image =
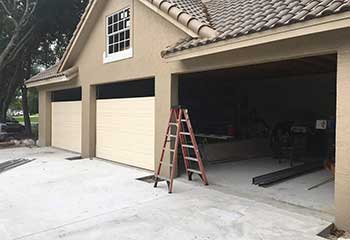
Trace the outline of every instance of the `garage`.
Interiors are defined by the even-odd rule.
[[[145,169],[154,170],[154,156],[155,122],[155,105],[154,82],[153,78],[144,80],[128,81],[124,82],[102,85],[97,86],[96,90],[97,94],[96,111],[96,157],[105,159]]]
[[[81,95],[81,88],[70,89],[57,91],[52,92],[52,101],[51,105],[52,111],[52,129],[51,142],[53,147],[54,147],[79,153],[81,152],[81,128],[82,118]]]
[[[269,63],[185,74],[179,76],[179,104],[189,109],[191,119],[210,183],[244,195],[251,194],[259,198],[272,198],[291,204],[334,214],[335,121],[336,117],[336,70],[337,64],[336,55],[323,55]]]

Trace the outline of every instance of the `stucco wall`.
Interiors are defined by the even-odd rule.
[[[108,1],[103,11],[97,20],[95,27],[91,33],[88,40],[74,65],[79,66],[79,72],[83,85],[92,84],[98,84],[110,82],[123,81],[133,79],[138,79],[155,76],[159,72],[164,70],[168,71],[169,67],[175,63],[166,64],[160,55],[161,50],[167,46],[186,36],[187,35],[144,6],[138,1],[123,0],[121,1]],[[128,6],[133,6],[132,17],[132,39],[133,57],[128,59],[123,60],[106,64],[103,64],[103,53],[105,50],[105,16],[109,15]]]
[[[161,50],[177,41],[179,39],[187,36],[186,34],[165,20],[137,1],[124,0],[122,1],[108,1],[100,16],[96,21],[96,24],[89,36],[82,51],[73,65],[79,66],[79,76],[82,80],[83,96],[83,112],[82,153],[85,156],[90,156],[94,154],[95,142],[96,123],[95,113],[96,109],[89,107],[95,105],[90,86],[105,83],[148,78],[164,74],[169,74],[171,68],[179,63],[167,63],[161,58],[160,54]],[[105,16],[109,15],[114,12],[128,6],[132,6],[132,39],[133,57],[128,59],[106,64],[103,64],[103,53],[105,50]],[[159,87],[167,84],[166,90],[170,91],[169,81],[164,80],[160,80],[155,83],[156,86],[161,92],[156,93],[156,96],[165,96],[167,99],[160,98],[156,97],[156,112],[162,112],[162,109],[169,109],[170,105],[169,92],[165,92],[163,87]],[[157,130],[161,129],[162,134],[164,134],[165,124],[160,127],[156,121]],[[159,149],[156,147],[156,157]]]
[[[346,229],[350,231],[350,156],[350,130],[349,126],[350,120],[350,51],[350,45],[339,49],[338,55],[337,89],[337,118],[336,125],[337,123],[336,138],[336,166],[335,189],[336,220],[337,226],[342,229]]]

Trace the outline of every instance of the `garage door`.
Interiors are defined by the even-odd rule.
[[[80,153],[81,151],[81,117],[82,113],[81,106],[81,101],[72,101],[68,102],[52,102],[52,146],[55,147]]]
[[[154,149],[155,101],[155,97],[137,97],[133,98],[105,99],[97,100],[97,110],[96,156],[100,158],[106,159],[146,169],[154,170]]]

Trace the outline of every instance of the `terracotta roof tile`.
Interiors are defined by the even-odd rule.
[[[58,63],[54,65],[45,70],[44,70],[31,78],[25,82],[28,83],[29,83],[43,80],[48,79],[55,77],[62,76],[65,74],[63,73],[58,73],[59,64]]]
[[[198,20],[202,22],[202,23],[209,24],[209,20],[206,12],[206,8],[204,4],[203,4],[201,0],[166,0],[170,3],[173,4],[188,14],[194,17]]]
[[[171,3],[175,4],[182,10],[206,24],[220,33],[216,38],[208,39],[205,41],[199,41],[195,39],[188,39],[187,43],[182,41],[181,44],[176,44],[167,48],[162,53],[163,56],[167,54],[186,49],[204,45],[223,40],[266,30],[287,25],[320,17],[347,11],[350,11],[350,0],[272,0],[270,1],[264,0],[176,0],[166,0]]]

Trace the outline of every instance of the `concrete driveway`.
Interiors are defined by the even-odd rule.
[[[86,240],[94,239],[99,240],[162,239],[229,239],[265,239],[301,240],[322,239],[315,235],[331,223],[302,209],[297,211],[240,197],[217,190],[214,186],[204,187],[197,183],[190,183],[176,179],[174,195],[167,194],[165,183],[160,183],[160,188],[154,189],[151,184],[134,179],[152,174],[146,171],[99,160],[83,160],[69,161],[64,159],[75,154],[50,148],[17,148],[13,149],[0,150],[0,162],[20,157],[36,158],[35,161],[0,174],[0,240],[7,240],[49,240],[53,239]]]

